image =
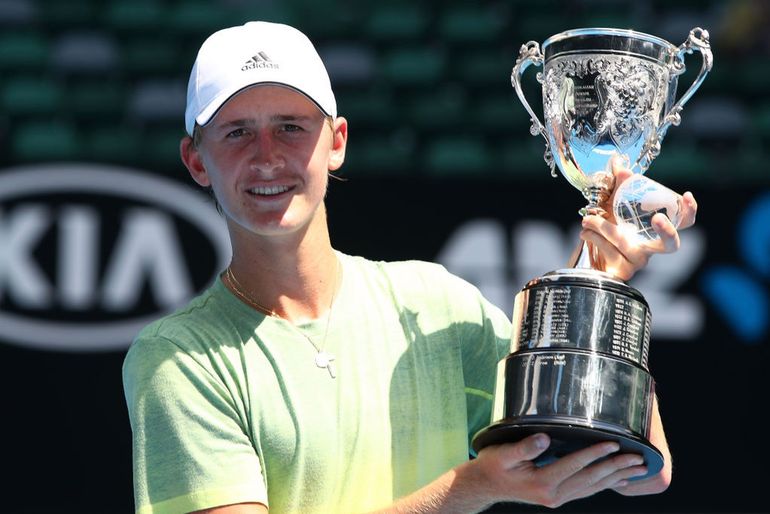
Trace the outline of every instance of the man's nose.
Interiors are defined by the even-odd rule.
[[[254,140],[253,147],[253,152],[250,164],[251,169],[265,173],[270,173],[283,166],[285,162],[281,154],[278,146],[271,133],[267,130],[260,130]]]

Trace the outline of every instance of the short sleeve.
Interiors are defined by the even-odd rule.
[[[508,354],[510,348],[511,326],[510,320],[504,312],[485,298],[477,287],[457,277],[456,289],[452,306],[456,311],[456,318],[466,321],[459,324],[463,372],[467,405],[469,446],[473,437],[477,432],[491,423],[492,409],[498,362]]]
[[[133,464],[136,510],[138,514],[158,514],[186,512],[228,504],[250,502],[267,503],[267,494],[260,459],[244,423],[245,416],[239,412],[231,393],[212,367],[206,365],[206,355],[185,351],[172,341],[161,337],[144,337],[136,340],[126,356],[123,367],[123,383],[133,437]]]

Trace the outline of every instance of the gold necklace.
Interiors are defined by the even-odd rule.
[[[333,362],[337,359],[332,353],[328,352],[323,349],[325,345],[329,329],[334,301],[337,290],[337,285],[339,274],[340,264],[338,259],[335,271],[335,276],[334,287],[328,311],[327,321],[321,346],[320,347],[305,333],[288,320],[279,315],[275,311],[264,306],[255,300],[252,296],[245,292],[243,287],[235,276],[230,266],[225,271],[225,277],[232,291],[242,300],[249,305],[261,312],[267,315],[284,321],[294,330],[301,335],[313,346],[317,353],[314,360],[317,367],[327,369],[331,378],[336,378],[336,372]]]

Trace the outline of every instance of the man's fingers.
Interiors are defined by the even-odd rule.
[[[646,473],[647,469],[643,464],[643,459],[640,455],[632,454],[619,454],[607,458],[599,462],[589,465],[579,473],[566,480],[560,485],[559,494],[571,500],[588,496],[612,487],[618,487],[618,483],[636,476]]]
[[[660,236],[662,245],[652,246],[655,251],[666,253],[672,253],[678,250],[680,246],[680,239],[677,229],[665,215],[661,213],[656,213],[651,220],[654,229]]]
[[[550,438],[545,434],[535,434],[515,443],[504,444],[492,446],[482,449],[479,455],[488,452],[495,452],[494,456],[502,463],[505,468],[510,469],[525,461],[529,462],[541,455],[550,444]]]
[[[633,173],[630,169],[630,162],[627,156],[615,155],[611,158],[610,163],[611,171],[616,178],[620,177],[624,179],[633,174]]]
[[[539,469],[540,473],[547,474],[549,479],[553,483],[560,483],[572,477],[591,464],[596,461],[618,451],[620,446],[615,442],[604,442],[596,444],[562,457],[558,460]]]
[[[634,244],[620,233],[620,229],[614,224],[598,216],[585,216],[582,223],[584,229],[581,233],[581,238],[593,244],[598,249],[603,260],[604,270],[624,280],[630,279],[636,270],[643,267],[649,259],[651,252],[641,248]],[[663,246],[661,241],[656,242]]]
[[[686,192],[682,197],[682,217],[678,228],[682,229],[690,227],[695,223],[698,207],[697,202],[691,192]]]

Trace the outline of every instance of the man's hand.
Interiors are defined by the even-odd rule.
[[[606,271],[623,280],[628,280],[640,269],[646,265],[652,255],[659,253],[671,253],[677,251],[680,245],[679,235],[677,229],[664,214],[658,213],[652,219],[652,225],[661,237],[659,240],[639,245],[629,239],[616,225],[611,206],[614,194],[604,206],[608,214],[606,218],[596,215],[583,217],[581,239],[590,243],[597,251]],[[678,229],[684,229],[694,224],[697,211],[697,203],[690,191],[683,194],[682,211],[682,220]],[[623,166],[621,159],[612,159],[612,170],[615,177],[615,189],[634,173]]]
[[[616,489],[626,486],[630,478],[643,475],[647,472],[641,456],[633,454],[616,454],[618,447],[617,443],[611,442],[600,443],[575,452],[539,468],[532,461],[546,449],[551,442],[546,434],[536,434],[519,442],[487,447],[480,452],[478,458],[467,464],[476,466],[481,475],[477,483],[493,503],[515,501],[536,504],[554,508],[573,500],[586,497],[606,489]]]

